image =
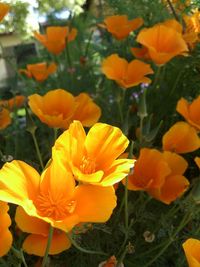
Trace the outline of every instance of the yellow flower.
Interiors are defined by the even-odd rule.
[[[29,216],[23,209],[22,207],[18,207],[16,211],[15,218],[16,223],[20,230],[29,234],[25,239],[23,242],[22,248],[26,253],[35,255],[40,256],[44,256],[47,244],[49,231],[49,224],[46,222],[36,217]],[[71,247],[71,243],[67,237],[65,232],[62,231],[58,229],[54,228],[53,235],[50,247],[49,254],[52,255],[58,254]]]
[[[189,267],[200,267],[200,256],[199,252],[200,248],[200,241],[198,239],[190,238],[183,243],[183,247],[187,260]]]
[[[28,64],[27,67],[27,69],[21,69],[20,68],[19,73],[23,73],[29,78],[34,78],[36,81],[41,82],[42,82],[47,79],[49,75],[55,73],[57,69],[57,65],[55,63],[51,63],[48,67],[46,62],[42,62],[40,63],[32,64]]]
[[[167,150],[178,153],[186,153],[191,152],[197,150],[200,146],[200,138],[199,138],[195,129],[187,123],[182,121],[174,124],[164,135],[162,141],[163,146],[163,150]]]
[[[2,21],[5,16],[9,11],[10,10],[10,6],[8,4],[4,3],[0,3],[0,21]]]
[[[0,201],[0,257],[1,257],[7,254],[11,247],[13,238],[12,239],[12,235],[8,228],[11,224],[11,220],[9,215],[8,214],[9,207],[7,203]]]
[[[146,28],[140,31],[137,37],[137,41],[141,44],[148,49],[148,53],[151,59],[158,65],[162,65],[166,63],[176,56],[181,55],[188,51],[188,48],[186,43],[184,39],[183,38],[182,33],[178,32],[177,29],[178,28],[174,29],[171,24],[166,26],[166,22],[162,23],[159,23],[150,28]],[[177,21],[176,26],[176,28],[178,23]]]
[[[41,177],[36,170],[24,162],[15,160],[9,163],[6,163],[0,171],[0,200],[15,204],[22,207],[26,213],[30,216],[36,217],[50,224],[54,227],[64,231],[69,231],[77,224],[81,222],[105,222],[109,219],[116,204],[116,198],[114,190],[112,186],[108,187],[102,187],[90,185],[76,185],[76,184],[71,172],[69,172],[57,156],[55,154],[53,160],[49,166],[42,172]]]
[[[195,127],[199,132],[200,130],[200,95],[191,103],[189,103],[186,99],[182,98],[178,101],[176,109],[177,113],[178,112],[186,119],[188,123]]]
[[[56,89],[49,92],[43,96],[37,95],[39,94],[34,94],[28,97],[29,101],[28,103],[33,113],[44,123],[51,127],[62,128],[67,129],[70,123],[75,119],[80,120],[84,126],[91,126],[98,121],[101,114],[101,110],[92,100],[86,93],[82,93],[75,97],[70,93],[62,89]]]
[[[115,81],[123,88],[128,88],[139,85],[139,84],[144,83],[149,83],[152,81],[148,78],[144,76],[148,74],[153,74],[153,70],[151,69],[150,65],[143,62],[139,60],[132,60],[129,64],[124,58],[120,58],[117,54],[112,54],[112,55],[106,58],[102,63],[102,71],[106,76],[107,78]]]
[[[65,48],[67,42],[70,42],[74,40],[77,34],[77,30],[74,28],[70,29],[69,27],[65,26],[50,26],[52,27],[47,27],[46,33],[47,34],[43,35],[37,32],[34,32],[34,35],[37,40],[46,47],[46,48],[49,52],[54,54],[57,55],[61,53]]]
[[[109,32],[113,35],[116,39],[121,40],[127,37],[130,33],[131,32],[137,29],[143,25],[143,23],[144,23],[142,18],[137,18],[130,20],[129,21],[126,15],[113,15],[115,16],[110,16],[104,19],[104,26],[107,30]]]
[[[142,148],[139,157],[134,166],[133,173],[128,176],[128,189],[136,191],[137,190],[142,190],[147,191],[150,195],[166,204],[169,204],[181,195],[182,195],[189,185],[188,181],[183,175],[188,165],[186,161],[180,156],[174,153],[166,151],[162,153],[155,149]],[[122,182],[125,183],[125,181]]]
[[[3,108],[0,108],[0,130],[5,129],[10,123],[11,125],[11,120],[10,113],[7,109]]]
[[[75,178],[85,184],[90,184],[104,186],[110,186],[120,181],[128,174],[130,169],[135,161],[127,159],[117,159],[125,150],[129,143],[128,139],[123,134],[119,128],[111,126],[107,124],[101,123],[94,124],[90,129],[87,136],[80,122],[75,120],[70,126],[68,130],[63,133],[56,141],[53,150],[53,157],[59,155],[65,166],[69,166]]]

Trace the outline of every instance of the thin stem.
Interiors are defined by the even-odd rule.
[[[125,181],[125,185],[124,200],[124,204],[125,210],[124,208],[125,215],[124,213],[125,217],[125,228],[127,232],[128,228],[128,176],[126,176]]]
[[[86,250],[88,249],[83,248],[77,244],[75,240],[72,238],[70,234],[66,233],[67,236],[71,242],[74,247],[78,250],[84,253],[90,254],[94,254],[108,256],[108,254],[104,252],[100,251]]]
[[[49,231],[47,245],[46,247],[45,254],[43,258],[42,264],[41,267],[45,267],[46,265],[49,252],[52,240],[53,234],[53,228],[50,224]]]
[[[167,0],[167,1],[172,12],[175,18],[178,22],[180,21],[178,16],[170,0]]]
[[[35,132],[31,132],[31,133],[34,143],[37,155],[42,169],[44,169],[44,165],[41,154],[38,144],[35,134]]]
[[[89,49],[91,42],[94,31],[93,29],[90,34],[89,38],[85,51],[85,56],[84,54],[85,58],[86,58],[88,54]]]
[[[26,263],[25,259],[22,248],[20,252],[21,252],[20,255],[21,253],[21,258],[22,262],[24,265],[24,267],[28,267],[28,265]]]
[[[53,128],[54,132],[54,143],[56,141],[58,133],[58,128]]]

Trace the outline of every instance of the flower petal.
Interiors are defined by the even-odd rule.
[[[183,244],[183,247],[187,260],[189,267],[200,267],[200,256],[199,252],[200,248],[200,241],[196,239],[192,238],[188,238]]]

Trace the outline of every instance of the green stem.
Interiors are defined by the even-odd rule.
[[[34,132],[32,131],[31,133],[34,143],[37,155],[42,169],[44,169],[44,165],[41,154],[38,144],[35,134],[35,130]]]
[[[20,252],[21,252],[20,255],[21,253],[21,258],[22,262],[24,265],[24,267],[28,267],[28,265],[26,263],[25,259],[22,248]]]
[[[180,21],[178,16],[170,0],[167,0],[167,1],[172,12],[175,18],[178,22]]]
[[[128,226],[128,176],[126,176],[125,181],[125,185],[124,200],[125,198],[124,203],[124,207],[125,209],[124,208],[125,215],[124,213],[125,217],[125,228],[127,232]]]
[[[43,259],[41,267],[45,267],[46,265],[49,252],[53,236],[53,228],[50,224],[49,230],[48,239],[46,248],[44,257],[43,258]]]
[[[84,57],[86,58],[88,54],[89,49],[91,42],[94,31],[93,29],[90,34],[89,38],[85,51]]]
[[[108,254],[104,252],[100,251],[96,251],[90,250],[85,249],[79,246],[76,242],[71,236],[70,234],[66,233],[66,234],[68,238],[71,242],[74,247],[78,250],[84,253],[91,254],[95,254],[99,255],[108,256]]]
[[[54,144],[57,138],[58,132],[58,128],[53,128],[54,132]]]

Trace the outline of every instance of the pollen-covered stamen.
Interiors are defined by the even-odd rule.
[[[76,206],[76,201],[67,199],[61,194],[56,196],[56,198],[52,196],[50,192],[46,193],[41,192],[37,198],[35,202],[37,209],[41,214],[41,216],[46,217],[50,217],[56,220],[61,220],[65,218],[69,215],[73,213]]]
[[[83,155],[82,161],[80,165],[80,170],[85,174],[90,174],[95,172],[96,170],[96,164],[94,160],[88,157],[84,156]]]

